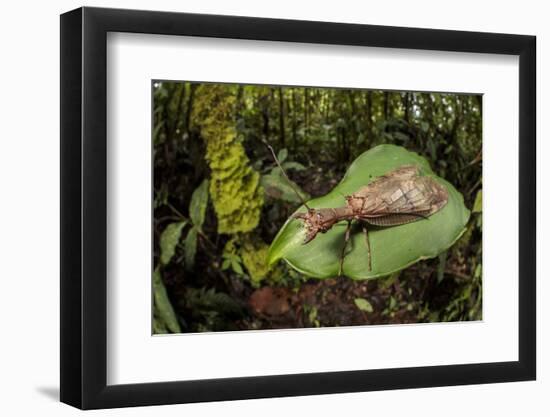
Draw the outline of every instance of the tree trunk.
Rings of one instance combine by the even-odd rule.
[[[258,100],[260,104],[261,113],[262,119],[262,131],[264,140],[269,141],[270,130],[269,127],[269,108],[270,102],[269,104],[270,97],[267,88],[260,93]]]
[[[358,118],[356,105],[355,98],[355,90],[348,90],[348,96],[351,114],[349,119],[352,123],[351,130],[349,127],[345,130],[350,133],[353,132],[353,142],[349,141],[344,142],[346,143],[346,159],[350,158],[352,152],[352,148],[356,145],[360,133],[357,121],[359,120]]]
[[[186,93],[186,83],[178,84],[180,91],[179,97],[177,102],[175,116],[176,114],[175,131],[183,127],[184,122],[185,124],[185,115],[183,107],[185,97]]]
[[[283,91],[282,87],[278,87],[279,103],[279,119],[280,139],[280,143],[281,149],[286,147],[285,127],[284,116],[284,104]]]
[[[305,88],[304,91],[304,137],[306,140],[308,135],[309,129],[309,92],[308,88]]]
[[[192,111],[195,92],[196,88],[197,88],[197,84],[190,84],[189,88],[189,92],[187,102],[186,109],[185,124],[185,128],[188,135],[190,134],[190,123]]]
[[[482,99],[482,95],[476,95],[477,102],[479,107],[480,118],[482,121],[483,111],[483,106]]]
[[[404,97],[403,98],[404,113],[404,117],[408,125],[410,125],[410,93],[408,92],[406,92]]]
[[[292,107],[292,127],[293,145],[293,149],[296,150],[297,148],[297,118],[296,120],[297,104],[295,90],[294,88],[291,89]]]
[[[372,115],[372,91],[368,90],[366,96],[366,135],[365,133],[367,145],[369,146],[372,133],[372,122],[373,124]]]
[[[385,91],[384,91],[383,95],[384,99],[384,119],[387,121],[389,117],[389,93]]]

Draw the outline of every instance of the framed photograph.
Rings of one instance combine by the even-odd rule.
[[[61,402],[86,409],[534,380],[536,375],[535,258],[536,248],[535,37],[528,36],[289,20],[93,8],[81,8],[61,15]]]

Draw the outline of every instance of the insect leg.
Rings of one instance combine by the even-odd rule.
[[[351,220],[348,220],[347,228],[346,229],[344,239],[344,243],[342,249],[340,261],[338,277],[342,276],[343,268],[343,264],[345,256],[345,252],[347,245],[348,242],[350,238],[351,222]]]
[[[369,237],[368,232],[368,230],[365,224],[363,224],[363,232],[365,233],[366,243],[368,251],[368,263],[369,271],[373,270],[372,269],[371,260],[371,250]]]

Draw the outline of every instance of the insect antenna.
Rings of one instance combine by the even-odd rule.
[[[287,175],[285,171],[281,165],[276,155],[272,146],[266,143],[266,145],[270,151],[276,163],[280,169],[286,179],[288,183],[295,193],[304,206],[309,210],[311,210],[311,209],[302,197],[294,186],[292,182]]]

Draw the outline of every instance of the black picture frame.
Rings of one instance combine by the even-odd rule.
[[[536,377],[536,115],[536,38],[532,36],[287,20],[96,8],[84,7],[61,15],[61,372],[61,401],[82,409],[103,408],[352,392],[532,380]],[[106,40],[108,32],[121,32],[277,41],[514,55],[519,56],[519,294],[519,361],[507,362],[299,374],[120,385],[107,386],[106,247],[107,243]]]

